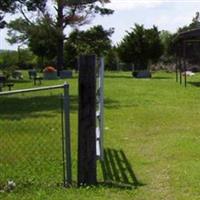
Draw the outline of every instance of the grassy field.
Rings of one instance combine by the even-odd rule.
[[[200,125],[199,121],[200,117],[200,74],[189,78],[189,83],[186,89],[175,82],[175,74],[161,72],[153,74],[153,79],[132,79],[130,72],[111,73],[107,71],[105,81],[105,164],[98,163],[98,179],[99,183],[98,187],[76,188],[74,187],[66,189],[58,185],[38,184],[43,180],[48,180],[50,174],[55,173],[58,168],[52,165],[45,166],[45,170],[40,172],[31,172],[27,169],[19,168],[15,171],[15,166],[7,166],[16,179],[17,184],[15,189],[11,192],[0,192],[0,199],[9,200],[58,200],[71,199],[84,200],[89,199],[96,200],[119,199],[128,200],[132,199],[137,200],[200,200]],[[5,103],[0,105],[0,133],[10,129],[15,130],[12,126],[17,127],[21,126],[20,120],[12,120],[12,112],[16,113],[20,112],[22,116],[29,116],[24,119],[22,124],[29,124],[27,129],[30,131],[30,135],[35,133],[31,128],[34,123],[45,121],[45,124],[50,124],[60,117],[58,100],[55,100],[55,96],[59,94],[59,91],[52,93],[40,93],[46,97],[37,100],[41,105],[42,110],[37,109],[38,106],[26,108],[26,104],[22,104],[26,109],[17,109],[15,101],[11,100],[7,102],[10,106]],[[76,183],[77,138],[77,77],[66,81],[70,84],[71,106],[71,118],[73,161],[73,179]],[[28,184],[18,184],[17,179],[21,181],[20,176],[30,175],[28,173],[39,174],[33,177],[33,181],[29,180]],[[22,81],[15,84],[15,89],[28,88],[33,87],[33,82],[29,81]],[[48,85],[61,84],[63,80],[55,81],[43,81],[42,86]],[[4,171],[0,170],[0,187],[6,179]],[[30,96],[22,96],[23,102],[27,102],[31,105],[31,100]],[[52,155],[50,150],[41,155],[41,160]],[[6,152],[5,144],[0,140],[1,149],[0,155],[3,155],[2,146],[4,146],[4,152]],[[46,145],[53,144],[57,138],[50,139]],[[58,177],[52,177],[57,181],[63,178],[58,175]],[[16,136],[20,134],[19,127],[16,132]],[[0,169],[4,165],[0,162]],[[105,172],[104,166],[107,166],[107,171]],[[59,145],[55,145],[59,150]]]

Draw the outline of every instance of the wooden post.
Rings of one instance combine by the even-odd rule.
[[[182,86],[182,61],[181,61],[180,74],[180,83]]]
[[[184,72],[184,79],[185,87],[187,87],[187,78],[186,69],[187,71],[186,64],[186,42],[184,42],[183,46],[184,44],[183,49],[183,58]]]
[[[176,73],[176,82],[178,82],[178,59],[176,55],[176,63],[175,67]]]
[[[78,129],[78,186],[89,185],[95,185],[97,181],[96,174],[96,74],[95,70],[96,66],[96,56],[92,55],[87,55],[85,56],[80,56],[79,61],[79,117],[78,122],[79,120]]]
[[[179,56],[179,62],[178,60],[179,64],[179,72],[180,80],[180,84],[182,84],[182,58],[181,60],[182,55],[182,51],[181,50],[182,46],[180,44],[178,48]]]

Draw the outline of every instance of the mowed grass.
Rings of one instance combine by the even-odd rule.
[[[48,180],[47,176],[56,172],[55,165],[44,166],[47,171],[42,171],[43,174],[38,174],[34,172],[34,181],[30,181],[32,184],[17,185],[14,191],[10,193],[0,193],[0,198],[8,200],[35,199],[41,200],[46,199],[51,200],[78,199],[82,200],[87,199],[119,199],[128,200],[132,199],[137,200],[196,200],[200,199],[200,125],[200,75],[198,74],[188,79],[189,83],[187,89],[175,82],[175,74],[160,72],[153,74],[153,79],[133,79],[130,72],[124,72],[116,73],[106,72],[105,83],[105,146],[106,152],[123,152],[126,157],[137,180],[138,181],[129,188],[125,187],[119,187],[117,179],[110,184],[100,184],[96,187],[78,188],[74,187],[65,189],[58,185],[41,184],[43,180]],[[59,107],[54,107],[51,102],[50,105],[42,104],[41,111],[35,108],[31,112],[31,108],[29,105],[30,112],[25,111],[21,111],[21,115],[28,115],[25,121],[21,120],[21,122],[30,124],[29,132],[33,135],[38,129],[35,120],[41,121],[45,119],[45,124],[60,119]],[[66,80],[70,85],[71,105],[72,154],[73,160],[73,176],[74,184],[76,183],[77,157],[77,78]],[[1,111],[0,124],[7,124],[6,130],[13,126],[20,126],[20,121],[11,120],[12,113],[9,108],[1,105],[0,109]],[[28,88],[33,87],[33,83],[29,81],[24,81],[15,84],[15,89]],[[52,93],[41,93],[41,95],[48,96],[45,101],[52,102],[50,100],[61,93],[57,91]],[[62,79],[55,81],[43,81],[42,86],[60,84],[64,82]],[[98,161],[98,182],[103,183],[103,174],[100,163]],[[121,167],[117,167],[112,173],[117,177],[117,173],[122,174],[126,169],[126,164]],[[18,170],[15,175],[15,169],[13,166],[14,176],[17,179],[24,175],[24,169]],[[46,157],[50,156],[51,150],[44,153]],[[0,179],[4,176],[0,170]],[[27,169],[25,174],[30,174]],[[4,117],[8,111],[8,117]],[[61,178],[59,174],[57,181]],[[46,145],[50,140],[46,140]],[[55,156],[59,156],[58,152]],[[112,158],[108,161],[112,162]],[[16,112],[15,108],[11,107]],[[25,96],[24,99],[29,98]]]

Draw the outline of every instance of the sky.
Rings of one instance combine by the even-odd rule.
[[[112,37],[113,44],[119,43],[125,35],[127,31],[131,31],[131,29],[135,23],[142,24],[147,28],[149,28],[155,25],[161,30],[167,30],[171,32],[176,32],[177,28],[191,23],[192,19],[197,11],[200,11],[200,0],[111,0],[111,2],[105,6],[115,10],[114,14],[109,16],[99,17],[95,17],[90,24],[85,26],[84,29],[86,29],[94,25],[101,25],[107,29],[112,27],[115,28],[115,32]],[[17,45],[12,46],[7,43],[5,39],[7,36],[7,30],[0,30],[0,49],[17,49]],[[12,20],[12,16],[8,18]]]

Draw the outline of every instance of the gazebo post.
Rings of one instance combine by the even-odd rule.
[[[187,87],[187,80],[186,67],[186,41],[184,41],[183,48],[183,58],[184,72],[184,79],[185,87]]]
[[[188,58],[187,51],[188,53],[187,49],[190,47],[186,46],[187,44],[188,43],[200,43],[200,28],[196,28],[191,30],[183,32],[180,32],[176,38],[176,40],[175,47],[177,48],[177,52],[178,56],[179,57],[178,62],[180,61],[180,67],[178,63],[178,68],[180,72],[180,84],[182,84],[182,73],[184,69],[184,83],[186,88],[187,86],[187,62]],[[192,49],[191,52],[192,53],[193,53]]]
[[[181,46],[180,44],[179,51],[179,69],[180,81],[181,86],[182,84],[182,65],[181,52]]]
[[[182,84],[182,59],[180,59],[179,71],[180,81],[181,86]]]
[[[178,82],[178,57],[176,53],[176,59],[175,57],[176,61],[175,67],[176,73],[176,82]]]

